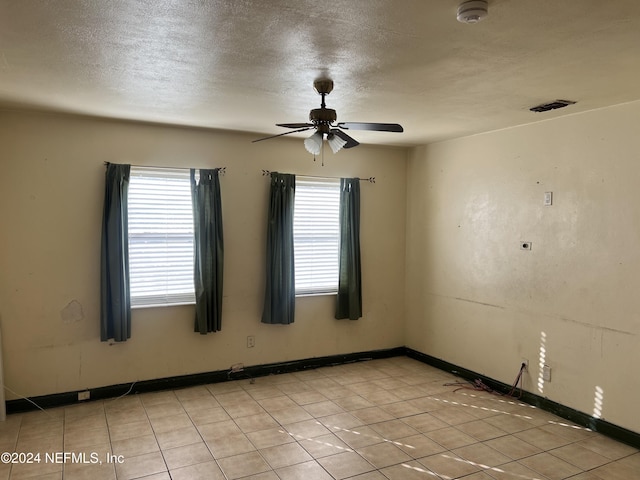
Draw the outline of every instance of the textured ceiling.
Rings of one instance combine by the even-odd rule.
[[[338,121],[397,122],[405,126],[405,133],[351,132],[362,143],[414,145],[522,124],[640,99],[640,1],[634,0],[489,0],[489,16],[475,26],[456,22],[457,0],[334,0],[330,1],[281,0],[0,0],[0,107],[68,112],[105,117],[254,132],[259,136],[284,132],[274,123],[307,121],[309,109],[319,107],[320,99],[311,86],[319,76],[334,79],[335,87],[326,104],[338,111]],[[531,113],[528,107],[556,99],[576,100],[578,104],[549,113]]]

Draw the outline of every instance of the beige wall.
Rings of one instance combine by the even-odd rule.
[[[416,148],[410,154],[408,171],[406,346],[508,383],[513,383],[523,357],[531,363],[525,382],[526,389],[591,415],[599,409],[604,419],[640,433],[640,417],[636,414],[640,388],[636,368],[640,363],[640,172],[638,123],[640,102]],[[540,382],[540,359],[552,367],[551,382]],[[553,206],[543,206],[543,194],[553,191]],[[519,241],[532,241],[532,251],[519,250]],[[602,390],[601,402],[596,401],[598,388]]]
[[[406,149],[363,146],[334,155],[327,151],[324,168],[307,154],[300,139],[279,139],[252,145],[252,135],[148,125],[75,117],[0,111],[0,317],[6,385],[22,395],[33,396],[150,379],[226,369],[238,362],[251,365],[403,346]],[[225,240],[225,281],[222,331],[202,337],[192,332],[193,306],[140,309],[133,312],[132,338],[126,343],[111,345],[99,342],[99,257],[105,162],[191,167],[228,167],[221,181]],[[295,324],[288,326],[260,324],[264,283],[264,260],[268,179],[261,175],[261,169],[310,175],[377,177],[377,184],[362,183],[363,318],[358,321],[333,320],[334,296],[299,298]],[[81,306],[83,315],[65,315],[62,310],[74,300]],[[256,348],[246,349],[246,335],[256,335]]]

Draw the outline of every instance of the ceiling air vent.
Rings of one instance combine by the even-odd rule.
[[[537,112],[544,112],[565,107],[576,103],[575,101],[563,100],[556,100],[549,103],[543,104],[530,108],[530,111]]]

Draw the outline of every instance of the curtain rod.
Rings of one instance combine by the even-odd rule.
[[[155,168],[173,170],[190,170],[190,167],[170,167],[150,165],[138,165],[130,164],[130,166],[137,167],[142,167]],[[226,171],[226,167],[216,167],[212,169],[214,170],[218,170],[221,175],[225,175]],[[105,160],[104,165],[106,166],[112,163],[113,162],[106,162]],[[200,170],[198,167],[196,170]]]
[[[306,175],[299,175],[301,176],[313,178],[325,178],[340,179],[341,177],[324,176]],[[376,178],[374,177],[363,178],[355,177],[360,181],[365,181],[371,183],[376,183]],[[262,169],[262,176],[268,176],[272,174],[270,173],[276,173],[269,170]]]

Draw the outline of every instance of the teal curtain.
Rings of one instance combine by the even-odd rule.
[[[101,256],[101,341],[107,341],[111,339],[117,342],[126,341],[131,335],[131,306],[129,288],[128,229],[128,191],[130,172],[130,165],[107,164],[105,179],[105,189],[102,225]]]
[[[196,305],[195,324],[194,331],[203,335],[221,330],[224,248],[219,173],[219,169],[200,169],[198,182],[195,177],[196,169],[190,169],[190,174],[193,214],[194,220],[194,281]]]
[[[295,189],[295,176],[290,174],[280,174],[273,171],[271,178],[270,200],[268,215],[266,265],[266,286],[262,322],[269,324],[290,324],[294,322],[295,300],[293,227]]]
[[[358,178],[341,179],[340,185],[341,189],[340,204],[340,241],[339,264],[339,280],[335,318],[356,320],[362,316],[361,271],[360,244],[360,184]]]

